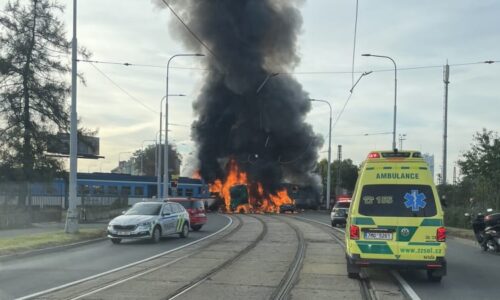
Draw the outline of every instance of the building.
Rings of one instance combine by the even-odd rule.
[[[429,169],[431,173],[433,179],[435,177],[435,173],[434,172],[435,168],[434,163],[434,155],[432,154],[431,154],[426,153],[422,154],[423,159],[426,161],[429,166]]]

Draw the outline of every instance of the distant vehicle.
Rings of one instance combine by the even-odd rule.
[[[172,202],[142,202],[134,205],[122,215],[117,217],[110,221],[107,230],[108,236],[113,244],[118,244],[124,239],[150,239],[153,243],[158,243],[161,237],[178,233],[180,237],[185,238],[189,235],[189,214],[182,205]]]
[[[350,278],[358,278],[362,267],[375,266],[387,266],[395,268],[410,268],[427,270],[428,281],[439,282],[448,270],[445,258],[446,246],[446,230],[443,223],[444,214],[431,173],[427,164],[422,158],[420,152],[414,151],[396,151],[374,151],[369,154],[361,169],[353,196],[346,225],[346,249],[347,273]]]
[[[279,209],[280,213],[290,212],[293,213],[296,211],[296,207],[295,204],[291,203],[289,204],[285,204],[281,205]]]
[[[331,220],[331,223],[332,227],[336,227],[338,225],[345,225],[346,223],[346,219],[348,215],[348,211],[351,203],[351,201],[347,200],[349,201],[337,201],[332,209],[330,216]]]
[[[194,198],[169,198],[169,201],[178,203],[182,205],[186,209],[189,214],[190,225],[193,231],[199,231],[202,227],[202,226],[206,224],[208,220],[203,200]]]
[[[245,185],[235,185],[230,188],[230,210],[235,211],[239,205],[249,204],[248,195],[248,187]]]
[[[481,247],[485,251],[500,252],[500,213],[491,213],[494,209],[488,209],[486,216],[479,212],[477,215],[472,221],[472,225],[475,236],[477,241]],[[466,213],[465,216],[470,217],[470,213]]]

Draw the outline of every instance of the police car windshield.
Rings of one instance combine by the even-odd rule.
[[[161,208],[161,203],[138,203],[128,210],[125,214],[126,215],[159,215]]]
[[[363,188],[359,206],[359,213],[368,216],[408,217],[429,217],[434,216],[437,214],[433,193],[431,187],[426,185],[366,185]]]

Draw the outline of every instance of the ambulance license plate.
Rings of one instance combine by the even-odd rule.
[[[388,232],[365,232],[365,239],[380,240],[392,240],[392,233]]]

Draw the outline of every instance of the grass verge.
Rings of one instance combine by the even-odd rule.
[[[66,234],[64,230],[60,230],[49,232],[4,238],[0,238],[0,255],[5,255],[34,250],[70,244],[82,241],[105,237],[105,230],[101,229],[81,229],[77,234]]]

